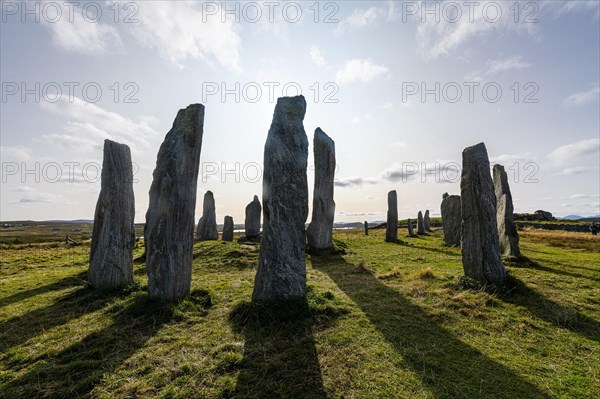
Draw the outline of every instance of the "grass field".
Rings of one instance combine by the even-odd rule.
[[[258,254],[258,246],[217,241],[196,243],[191,296],[174,306],[147,301],[144,264],[141,258],[135,262],[136,283],[118,293],[104,293],[91,290],[85,282],[89,245],[66,247],[63,243],[4,245],[0,250],[0,398],[236,398],[600,398],[600,237],[578,233],[525,231],[521,235],[522,261],[507,263],[510,277],[505,286],[482,289],[463,289],[460,249],[443,246],[439,231],[417,239],[402,236],[399,244],[383,243],[383,230],[371,230],[369,237],[358,231],[334,232],[338,254],[306,255],[309,292],[306,304],[288,304],[288,308],[267,309],[251,305],[250,300]],[[144,250],[140,246],[134,253],[137,259]]]

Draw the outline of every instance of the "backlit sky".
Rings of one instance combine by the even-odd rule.
[[[458,194],[460,187],[455,168],[465,147],[484,141],[492,162],[506,165],[517,212],[549,211],[558,216],[600,214],[600,164],[600,18],[599,1],[563,2],[481,2],[471,8],[462,2],[291,2],[228,2],[223,9],[220,2],[83,2],[67,5],[60,2],[26,3],[2,1],[1,42],[1,157],[2,165],[0,220],[92,219],[100,187],[97,166],[101,164],[103,139],[108,138],[130,145],[135,166],[136,223],[144,221],[156,153],[178,110],[192,103],[204,103],[206,110],[196,213],[199,219],[205,190],[214,191],[219,224],[228,214],[242,224],[245,205],[263,190],[256,166],[262,167],[263,149],[276,98],[300,88],[308,103],[304,127],[311,143],[315,128],[320,127],[336,142],[338,170],[336,177],[336,221],[385,220],[387,191],[397,189],[400,218],[415,217],[420,208],[438,216],[442,193]],[[314,170],[308,170],[311,193]]]

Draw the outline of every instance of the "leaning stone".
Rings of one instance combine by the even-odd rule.
[[[308,140],[302,124],[306,110],[306,102],[303,96],[279,98],[276,105],[271,126],[269,130],[264,150],[263,187],[263,233],[260,246],[258,270],[256,275],[252,299],[256,302],[269,302],[301,299],[306,297],[305,224],[308,214],[308,195],[307,172]]]
[[[203,213],[199,221],[197,229],[197,236],[199,240],[218,240],[218,232],[216,218],[216,213],[214,196],[211,191],[207,191],[204,196],[203,205]]]
[[[133,257],[132,252],[135,244],[133,175],[130,148],[126,145],[117,143],[106,139],[104,143],[103,165],[101,175],[101,188],[95,211],[90,256],[90,266],[88,272],[89,281],[94,288],[103,289],[113,289],[123,287],[133,282]]]
[[[193,104],[179,111],[171,129],[167,134],[158,152],[157,161],[149,194],[150,198],[148,210],[146,214],[145,236],[146,254],[146,268],[148,275],[148,291],[150,297],[165,300],[176,300],[187,295],[190,291],[194,238],[194,215],[196,203],[197,181],[203,132],[204,106],[200,104]]]
[[[225,241],[233,241],[234,226],[233,219],[231,216],[225,216],[224,218],[224,222],[222,236],[222,240]]]
[[[430,221],[429,210],[426,210],[424,215],[423,222],[424,230],[427,232],[431,231],[430,226]]]
[[[256,240],[260,237],[261,221],[261,215],[262,209],[261,204],[257,196],[255,195],[252,202],[247,205],[245,209],[245,234],[248,240],[252,241]]]
[[[483,142],[464,150],[462,156],[461,195],[461,208],[462,222],[461,245],[463,268],[466,276],[474,279],[482,284],[499,282],[505,280],[506,274],[504,266],[500,258],[498,233],[496,217],[496,199],[493,182],[490,173],[489,161],[486,148]]]
[[[510,190],[507,175],[502,165],[496,164],[493,168],[493,177],[497,206],[497,220],[499,240],[500,255],[508,257],[520,257],[519,242],[519,236],[514,221],[512,196]]]
[[[425,231],[424,224],[423,215],[421,211],[418,212],[417,225],[417,234],[422,235],[426,234],[425,233]]]
[[[388,193],[388,203],[387,220],[386,235],[385,242],[396,242],[398,239],[398,221],[397,198],[397,194],[395,190],[393,190]]]
[[[444,235],[444,240],[447,245],[452,246],[460,246],[461,242],[461,207],[460,196],[456,195],[449,195],[445,192],[441,206],[441,213]]]
[[[335,211],[334,192],[334,179],[336,165],[335,154],[335,143],[328,135],[319,128],[314,132],[313,147],[315,166],[315,179],[313,197],[312,219],[307,229],[307,240],[310,247],[318,249],[327,249],[333,246],[332,234]]]

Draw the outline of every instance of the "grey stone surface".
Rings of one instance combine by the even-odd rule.
[[[423,219],[423,224],[425,232],[427,232],[431,231],[431,224],[430,219],[429,210],[426,210]]]
[[[171,129],[167,134],[158,152],[157,161],[149,194],[149,206],[146,216],[145,236],[146,254],[146,268],[148,275],[148,291],[150,297],[165,300],[176,300],[187,295],[190,289],[193,253],[196,197],[198,173],[203,133],[204,105],[194,104],[178,112]]]
[[[366,221],[364,221],[364,229],[365,235],[369,235],[369,229],[368,222]]]
[[[214,196],[211,191],[207,191],[204,196],[203,203],[203,213],[198,223],[197,232],[197,238],[200,240],[218,240],[218,232],[216,218],[216,213]]]
[[[261,223],[261,217],[262,207],[260,202],[258,196],[255,195],[252,202],[247,205],[245,209],[245,234],[248,240],[255,240],[260,237]]]
[[[263,232],[260,248],[258,270],[255,279],[254,289],[252,299],[256,302],[272,302],[301,299],[306,296],[305,231],[305,224],[308,214],[308,196],[307,173],[308,141],[303,125],[303,121],[306,110],[306,102],[303,96],[279,98],[276,105],[271,126],[269,130],[264,150],[263,189]]]
[[[336,165],[335,154],[335,143],[328,135],[319,128],[317,128],[314,134],[313,145],[315,172],[315,179],[313,195],[312,220],[307,229],[307,239],[308,243],[312,248],[321,249],[331,248],[333,246],[332,233],[335,212],[334,191],[334,178]]]
[[[234,224],[233,219],[231,216],[225,216],[224,218],[224,222],[222,236],[222,240],[225,241],[233,241],[234,228]]]
[[[388,205],[387,218],[386,235],[385,242],[396,242],[398,239],[398,216],[397,193],[394,189],[388,193]]]
[[[516,225],[515,226],[513,211],[514,211],[512,197],[508,181],[507,173],[502,165],[496,164],[493,168],[493,179],[496,198],[497,221],[499,240],[500,255],[508,257],[520,257],[519,238]]]
[[[460,196],[456,195],[449,195],[445,192],[441,205],[441,212],[445,243],[450,246],[461,246],[461,207]]]
[[[106,139],[104,143],[103,163],[101,175],[101,188],[95,211],[90,256],[90,266],[88,272],[88,278],[93,287],[101,289],[110,289],[123,287],[133,282],[133,257],[132,253],[135,243],[134,216],[135,218],[133,183],[133,175],[130,148],[126,145],[117,143]]]
[[[425,233],[425,231],[424,224],[423,215],[421,211],[418,212],[417,223],[417,234],[422,235],[426,234]]]
[[[414,237],[415,236],[412,221],[411,219],[408,219],[407,225],[408,229],[408,234],[410,237]]]
[[[500,257],[496,213],[496,198],[492,181],[488,156],[486,148],[482,142],[474,146],[467,147],[462,154],[461,195],[461,212],[462,218],[461,247],[463,268],[466,276],[474,279],[483,284],[503,281],[507,275]]]
[[[553,215],[550,212],[542,210],[536,210],[534,213],[535,218],[542,220],[547,219],[553,219]]]

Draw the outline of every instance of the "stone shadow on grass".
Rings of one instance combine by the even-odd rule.
[[[244,335],[245,341],[243,358],[239,366],[240,370],[232,397],[239,398],[294,398],[319,399],[328,397],[324,387],[312,329],[325,327],[336,320],[338,316],[348,312],[343,307],[336,305],[332,294],[328,292],[318,295],[310,290],[307,300],[286,302],[278,304],[258,304],[251,302],[243,302],[237,305],[230,314],[230,321],[235,332]]]
[[[40,358],[24,375],[9,383],[2,389],[10,399],[51,397],[62,398],[72,398],[89,397],[94,388],[102,379],[105,374],[113,372],[124,362],[142,347],[166,324],[177,317],[178,312],[192,310],[197,313],[210,306],[210,297],[206,291],[197,290],[191,293],[189,297],[176,304],[165,303],[150,300],[144,291],[134,292],[126,303],[113,306],[106,311],[112,316],[112,322],[101,330],[92,332],[80,341],[54,354]]]
[[[518,260],[514,261],[506,261],[507,266],[518,268],[524,268],[542,271],[575,278],[588,279],[598,282],[600,282],[600,278],[588,275],[577,273],[567,271],[542,265],[539,263],[525,256],[521,256]],[[596,270],[585,269],[594,272]]]
[[[481,352],[465,343],[441,326],[421,308],[397,291],[387,286],[366,269],[359,270],[341,257],[332,257],[328,259],[312,257],[312,267],[328,275],[347,296],[357,304],[373,324],[402,357],[407,366],[412,369],[424,385],[428,387],[436,398],[472,398],[541,399],[551,397],[546,393],[507,367],[489,358]]]

